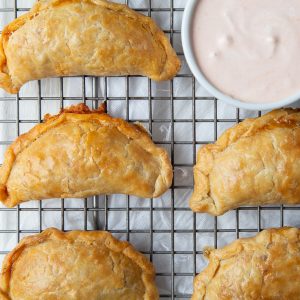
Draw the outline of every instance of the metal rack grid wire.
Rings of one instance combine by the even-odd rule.
[[[44,223],[51,223],[53,219],[59,220],[58,228],[62,230],[80,229],[87,230],[95,229],[108,230],[118,237],[129,241],[151,259],[157,269],[157,283],[159,287],[161,299],[187,299],[191,297],[193,277],[206,266],[203,257],[203,247],[207,245],[217,247],[221,246],[237,238],[252,235],[266,227],[290,225],[297,226],[296,216],[300,217],[300,207],[280,206],[256,207],[245,207],[232,211],[224,217],[214,217],[203,214],[195,214],[190,211],[187,204],[193,186],[191,170],[196,160],[197,147],[214,141],[225,128],[241,121],[249,112],[227,107],[209,95],[198,93],[199,86],[185,64],[180,41],[180,28],[175,23],[175,19],[180,23],[186,0],[145,0],[140,7],[133,6],[139,1],[124,0],[125,3],[144,14],[155,18],[159,22],[167,19],[168,26],[163,29],[169,37],[184,65],[183,69],[174,80],[164,83],[162,95],[156,92],[160,85],[148,79],[143,79],[145,93],[141,96],[132,95],[133,86],[132,82],[142,80],[135,76],[119,77],[125,85],[121,95],[116,96],[109,93],[111,77],[100,78],[84,77],[67,79],[78,84],[81,80],[81,94],[65,95],[66,78],[55,79],[59,88],[59,94],[55,96],[44,95],[43,80],[36,82],[36,92],[33,96],[25,92],[14,96],[1,93],[0,102],[3,116],[9,110],[13,118],[4,117],[0,121],[1,131],[11,131],[14,126],[15,137],[42,120],[43,106],[48,107],[49,103],[60,103],[57,108],[82,101],[95,108],[103,101],[108,100],[108,112],[113,113],[114,103],[120,103],[122,110],[121,114],[127,121],[138,121],[144,124],[152,134],[155,142],[168,150],[174,167],[174,179],[171,189],[161,200],[151,199],[137,201],[134,197],[120,195],[121,201],[109,196],[96,196],[91,199],[75,200],[56,200],[54,205],[47,205],[51,202],[35,202],[33,206],[21,205],[11,209],[0,206],[0,254],[1,260],[23,236],[41,232],[45,227]],[[22,6],[29,2],[18,0],[10,1],[0,0],[0,15],[10,14],[15,18],[30,8]],[[141,102],[148,116],[141,118],[133,117],[130,110]],[[73,213],[81,220],[81,225],[74,228],[68,224],[68,216]],[[36,111],[36,117],[28,119],[21,114],[25,106]],[[186,139],[178,138],[176,131],[183,124],[188,130]],[[169,138],[156,138],[157,132],[161,132],[162,124],[168,128]],[[1,135],[0,145],[3,151],[12,142],[12,138],[5,138]],[[178,87],[188,80],[188,95],[177,93]],[[176,112],[187,105],[191,113],[183,118]],[[23,226],[23,219],[35,218],[35,225],[29,228]],[[121,227],[110,226],[110,221],[116,218],[122,218]],[[209,129],[211,138],[199,136],[201,128]],[[188,150],[192,157],[185,160],[186,154],[182,155],[183,149]],[[161,110],[168,110],[168,116],[161,117]],[[138,215],[149,216],[140,222]],[[7,249],[4,240],[11,240]],[[7,227],[8,219],[14,227]],[[253,116],[260,116],[259,111]]]

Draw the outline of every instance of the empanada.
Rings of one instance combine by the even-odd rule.
[[[153,300],[158,299],[158,292],[154,281],[155,273],[153,265],[140,253],[133,248],[129,243],[115,239],[110,233],[103,231],[73,231],[66,233],[53,228],[46,230],[42,233],[24,238],[14,250],[6,256],[1,273],[1,285],[2,293],[10,300],[47,300],[53,299],[66,300],[70,299],[87,300]]]
[[[214,250],[206,250],[205,253],[209,260],[209,264],[207,268],[195,278],[192,300],[256,300],[260,299],[273,300],[300,300],[300,230],[296,228],[281,228],[279,229],[270,229],[259,233],[256,237],[238,240],[227,246],[222,249]]]
[[[173,78],[180,68],[180,62],[168,40],[163,33],[151,18],[142,15],[130,9],[124,5],[112,3],[104,0],[41,0],[34,5],[29,13],[21,16],[4,28],[0,45],[0,87],[11,93],[17,93],[23,84],[29,81],[46,77],[88,75],[96,76],[113,75],[144,75],[156,80],[165,80]]]
[[[82,104],[64,110],[57,116],[46,116],[46,122],[37,125],[27,133],[20,136],[6,151],[4,162],[0,170],[0,199],[8,208],[28,200],[39,200],[49,198],[79,198],[99,194],[112,194],[117,193],[135,195],[141,197],[158,197],[170,187],[173,175],[172,168],[167,152],[154,144],[145,129],[140,125],[127,123],[123,120],[113,118],[101,111],[90,111],[88,107]]]
[[[283,204],[293,204],[300,203],[300,109],[280,109],[255,119],[248,119],[228,130],[221,136],[215,144],[205,146],[199,150],[196,165],[194,169],[194,192],[190,200],[190,206],[194,212],[205,212],[215,215],[220,215],[231,209],[246,205]]]

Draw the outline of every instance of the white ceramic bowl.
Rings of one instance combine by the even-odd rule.
[[[202,72],[196,60],[192,45],[192,34],[193,16],[197,3],[202,0],[189,0],[185,8],[183,16],[182,27],[182,41],[185,57],[190,68],[195,77],[200,84],[214,96],[219,99],[231,105],[241,108],[253,110],[270,110],[284,106],[289,105],[294,102],[300,99],[300,91],[296,94],[282,100],[270,103],[248,103],[231,97],[223,93],[210,83]]]

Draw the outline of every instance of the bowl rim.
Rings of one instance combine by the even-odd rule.
[[[196,6],[200,0],[188,0],[184,10],[181,29],[181,36],[184,54],[188,65],[193,74],[199,83],[210,93],[215,97],[225,102],[226,103],[240,108],[252,110],[269,110],[278,108],[294,103],[300,99],[300,91],[294,95],[288,97],[284,99],[275,102],[265,103],[254,103],[244,102],[240,100],[234,98],[225,94],[215,87],[205,76],[198,65],[197,61],[195,57],[192,45],[191,31],[192,27],[194,11]]]

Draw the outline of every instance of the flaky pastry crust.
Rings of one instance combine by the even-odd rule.
[[[103,0],[39,0],[28,13],[19,17],[4,28],[0,42],[0,87],[11,93],[17,93],[23,84],[29,81],[48,77],[89,75],[94,76],[117,75],[143,75],[155,80],[167,80],[173,78],[180,68],[180,61],[165,35],[152,19],[129,9],[126,5],[118,4]]]
[[[215,215],[220,215],[232,209],[245,205],[284,204],[300,204],[300,109],[280,109],[269,113],[259,118],[246,120],[226,131],[215,144],[205,146],[199,150],[196,164],[194,168],[194,192],[190,200],[190,206],[194,212],[205,212]]]
[[[81,198],[99,194],[128,194],[146,198],[157,197],[164,193],[171,185],[173,176],[172,167],[166,150],[155,145],[146,131],[141,125],[129,123],[121,119],[113,118],[103,112],[103,109],[91,111],[83,103],[64,110],[58,115],[54,116],[47,115],[44,123],[37,125],[27,133],[22,135],[8,147],[3,164],[0,170],[0,199],[5,206],[12,207],[27,200],[40,200],[50,198]]]
[[[119,300],[123,299],[130,300],[153,300],[158,299],[158,292],[154,281],[155,273],[153,265],[142,254],[137,251],[127,242],[117,240],[110,233],[103,231],[73,231],[65,233],[53,228],[50,228],[39,234],[24,238],[13,251],[6,256],[2,269],[0,286],[3,299],[12,300],[32,300],[36,299],[43,300],[57,299],[66,300],[70,299],[91,300]]]
[[[225,247],[217,250],[208,249],[204,252],[209,259],[209,264],[207,268],[194,279],[194,292],[191,300],[227,300],[231,299],[240,300],[256,300],[260,299],[273,300],[298,300],[300,295],[300,230],[296,228],[281,228],[279,229],[270,229],[259,233],[256,237],[244,239],[240,239]]]

